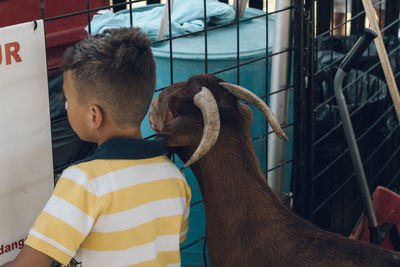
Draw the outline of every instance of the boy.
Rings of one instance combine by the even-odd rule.
[[[17,258],[5,266],[49,266],[53,260],[57,261],[65,265],[69,264],[79,266],[180,266],[179,244],[185,239],[188,228],[189,205],[191,193],[183,175],[166,156],[167,152],[163,140],[142,140],[140,125],[148,110],[155,89],[155,64],[151,50],[151,41],[137,28],[122,28],[104,31],[101,35],[90,36],[66,51],[61,68],[64,73],[63,89],[65,94],[68,119],[73,129],[82,140],[98,143],[98,148],[94,154],[64,171],[51,197],[29,233],[23,249]]]

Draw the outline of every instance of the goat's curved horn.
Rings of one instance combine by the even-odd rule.
[[[285,133],[282,129],[279,122],[275,116],[264,101],[247,89],[240,86],[229,83],[220,82],[220,84],[232,94],[239,99],[243,100],[251,104],[263,112],[267,118],[273,130],[282,140],[287,141],[289,140]]]
[[[202,86],[202,90],[193,97],[194,103],[201,111],[203,118],[204,125],[203,130],[203,134],[199,145],[191,157],[186,163],[183,168],[185,168],[197,161],[207,153],[214,145],[218,138],[220,129],[220,122],[218,106],[214,97],[208,88]]]

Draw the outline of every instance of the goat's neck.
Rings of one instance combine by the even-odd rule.
[[[235,226],[231,224],[240,224],[240,219],[247,219],[251,216],[269,217],[268,213],[273,206],[281,206],[281,202],[272,191],[267,184],[261,170],[249,136],[246,139],[243,135],[236,138],[220,138],[226,142],[218,141],[210,152],[196,164],[192,168],[197,179],[204,198],[207,216],[215,221],[218,220],[220,224],[230,228]],[[268,209],[258,209],[255,212],[253,208],[261,206],[268,206]],[[227,215],[235,217],[237,220],[233,221],[226,218]],[[256,214],[260,212],[268,214]],[[250,215],[249,210],[253,209]],[[254,192],[251,196],[249,192]]]

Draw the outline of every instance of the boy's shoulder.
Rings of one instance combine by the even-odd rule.
[[[150,140],[128,139],[127,140],[115,139],[106,142],[99,147],[93,155],[78,162],[63,171],[62,177],[77,180],[81,183],[85,181],[96,180],[96,184],[106,179],[96,179],[101,177],[105,178],[113,176],[113,179],[122,179],[127,176],[136,177],[140,180],[144,177],[150,177],[147,179],[153,179],[166,176],[178,178],[184,178],[183,174],[171,160],[167,156],[167,150],[163,140]]]

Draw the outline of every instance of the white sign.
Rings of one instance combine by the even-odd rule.
[[[53,189],[53,173],[49,105],[44,32],[43,21],[36,21],[3,28],[0,28],[0,264],[10,261],[19,253],[29,230],[50,196]]]

